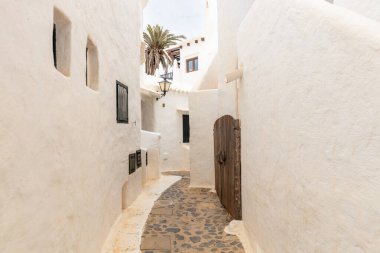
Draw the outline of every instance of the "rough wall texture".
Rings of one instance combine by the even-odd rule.
[[[334,0],[334,5],[341,6],[345,8],[353,11],[360,14],[377,21],[380,22],[380,1],[376,0]]]
[[[237,35],[239,26],[247,13],[254,0],[241,0],[237,1],[225,0],[218,0],[217,4],[218,26],[218,50],[219,72],[219,87],[223,86],[224,80],[224,75],[236,69],[238,65],[237,44]]]
[[[237,119],[238,117],[237,99],[236,92],[237,82],[232,82],[228,84],[225,84],[225,75],[235,70],[238,66],[237,41],[237,37],[238,29],[254,0],[242,0],[238,1],[222,0],[218,0],[217,14],[218,16],[218,54],[216,58],[219,70],[218,75],[219,99],[218,103],[219,105],[219,116],[230,115]]]
[[[380,63],[379,59],[380,41],[380,26],[375,22],[323,1],[305,0],[256,0],[239,31],[239,58],[244,65],[244,76],[241,91],[243,218],[255,246],[268,253],[303,252],[380,252],[380,206],[378,198],[380,177],[380,99]]]
[[[143,147],[148,153],[148,166],[146,166],[145,171],[145,179],[146,181],[158,179],[160,176],[160,146],[161,135],[158,133],[143,131],[141,131],[141,147]]]
[[[139,80],[140,10],[139,1],[100,0],[50,1],[2,0],[0,4],[0,26],[1,30],[0,59],[0,214],[0,248],[2,253],[39,253],[43,252],[88,253],[99,252],[111,226],[121,211],[121,196],[123,183],[128,180],[128,153],[136,150],[140,143],[140,99]],[[66,77],[56,70],[53,63],[52,40],[54,4],[71,20],[71,75]],[[86,46],[88,35],[98,48],[99,62],[99,91],[93,91],[85,86]],[[115,80],[121,81],[129,86],[129,120],[138,124],[116,124]]]
[[[209,90],[207,91],[203,91],[193,92],[189,94],[190,115],[191,138],[190,147],[190,168],[191,186],[196,187],[202,187],[215,188],[214,148],[213,131],[214,124],[218,117],[218,90]]]
[[[237,103],[237,86],[236,81],[235,83],[231,83],[227,85],[220,86],[218,90],[218,116],[221,117],[225,115],[230,115],[235,118],[238,118]]]
[[[155,130],[155,126],[156,116],[154,112],[155,102],[156,104],[155,98],[153,98],[149,96],[142,96],[141,105],[141,126],[142,130],[149,131],[153,131]]]
[[[160,167],[160,171],[179,170],[189,170],[189,144],[183,144],[183,135],[182,118],[183,112],[177,109],[188,109],[188,93],[183,93],[171,91],[167,95],[155,103],[155,107],[156,121],[155,125],[156,127],[155,131],[161,133],[161,144]]]

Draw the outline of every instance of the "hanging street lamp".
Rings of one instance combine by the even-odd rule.
[[[164,80],[159,82],[159,86],[162,93],[162,97],[166,95],[167,92],[169,92],[171,84],[171,82],[166,79],[168,78],[164,78]]]
[[[171,84],[172,83],[165,78],[163,81],[159,82],[159,85],[160,89],[163,94],[164,97],[168,91],[169,92]]]

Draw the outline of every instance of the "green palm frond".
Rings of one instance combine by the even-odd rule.
[[[167,53],[165,49],[177,44],[177,42],[187,38],[182,35],[175,35],[170,33],[170,31],[158,25],[152,26],[148,25],[146,30],[143,34],[143,39],[146,44],[145,57],[146,65],[145,72],[149,75],[154,75],[157,69],[159,69],[160,63],[166,71],[173,63],[173,60]]]

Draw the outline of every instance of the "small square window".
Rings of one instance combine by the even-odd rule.
[[[187,72],[191,72],[198,71],[198,57],[197,57],[190,59],[186,60]]]
[[[117,122],[120,123],[127,123],[129,122],[128,113],[128,87],[118,81],[116,83],[116,93],[117,113]]]

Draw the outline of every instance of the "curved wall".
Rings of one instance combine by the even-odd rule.
[[[241,84],[242,172],[243,218],[251,240],[258,252],[276,253],[295,252],[340,252],[345,253],[378,252],[380,247],[380,205],[378,199],[380,176],[380,84],[380,28],[379,24],[343,8],[339,8],[324,1],[304,0],[256,0],[239,30],[239,58],[244,67],[244,77]]]

